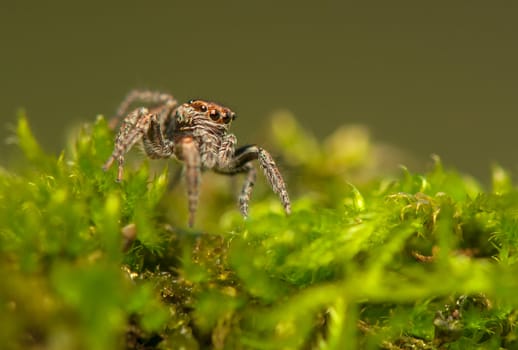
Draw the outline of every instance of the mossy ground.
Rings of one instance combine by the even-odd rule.
[[[123,183],[116,184],[114,171],[104,173],[100,168],[113,148],[113,135],[102,118],[80,130],[59,158],[45,153],[31,134],[26,117],[20,116],[16,136],[24,157],[15,168],[0,170],[0,349],[198,349],[474,349],[517,348],[518,290],[518,192],[505,171],[494,166],[492,189],[486,190],[471,178],[444,168],[438,158],[429,172],[418,174],[403,168],[394,176],[378,165],[393,154],[371,143],[361,128],[342,128],[320,144],[287,114],[274,119],[271,133],[293,200],[293,214],[286,218],[278,201],[265,184],[259,184],[252,198],[250,219],[242,220],[234,202],[240,185],[220,176],[205,173],[198,216],[194,229],[187,229],[186,197],[181,183],[173,187],[167,168],[152,172],[149,161],[130,161]]]

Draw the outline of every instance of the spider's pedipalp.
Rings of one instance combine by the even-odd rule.
[[[227,134],[223,139],[219,148],[217,156],[217,167],[222,168],[227,167],[231,162],[235,152],[235,146],[237,142],[237,138],[232,134]]]

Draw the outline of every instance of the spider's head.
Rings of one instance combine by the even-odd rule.
[[[212,124],[220,125],[226,129],[230,126],[231,122],[236,118],[236,114],[228,108],[215,103],[198,99],[194,99],[179,106],[177,110],[176,121],[178,124],[189,125],[197,124],[201,121],[204,125],[207,120]]]

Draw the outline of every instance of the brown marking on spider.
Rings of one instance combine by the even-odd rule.
[[[117,182],[123,179],[124,155],[138,142],[142,143],[145,152],[151,159],[174,158],[184,163],[185,180],[187,187],[189,214],[189,225],[193,227],[198,201],[201,172],[207,170],[226,175],[246,174],[245,182],[239,197],[240,210],[245,219],[248,215],[248,204],[256,178],[256,170],[250,162],[257,160],[274,192],[278,195],[286,213],[290,215],[291,209],[289,197],[284,180],[271,155],[264,149],[255,145],[242,146],[236,149],[237,141],[236,137],[228,131],[232,121],[236,119],[235,113],[228,108],[213,102],[195,99],[180,105],[171,95],[158,92],[136,90],[129,93],[120,106],[110,124],[113,129],[120,118],[124,117],[118,132],[112,154],[103,167],[106,172],[116,160],[118,164]],[[128,113],[129,107],[137,102],[151,106],[137,108]]]

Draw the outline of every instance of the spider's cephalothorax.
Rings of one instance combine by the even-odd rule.
[[[255,145],[242,146],[236,149],[237,140],[235,136],[228,132],[231,123],[236,117],[235,113],[227,108],[212,102],[196,99],[180,105],[171,95],[157,92],[145,91],[132,91],[121,104],[114,119],[115,123],[125,115],[116,138],[114,151],[104,166],[105,170],[109,169],[115,161],[119,162],[117,180],[121,182],[123,174],[124,156],[136,142],[141,141],[149,158],[168,158],[173,157],[183,162],[189,202],[189,225],[193,226],[198,199],[198,189],[202,170],[210,169],[218,173],[229,175],[245,173],[246,179],[239,197],[240,210],[244,217],[248,217],[248,203],[256,177],[256,171],[250,161],[257,160],[274,192],[278,194],[285,211],[288,215],[291,210],[289,198],[284,181],[271,155],[263,149]],[[140,107],[126,114],[130,106],[136,102],[142,102],[151,107]]]

